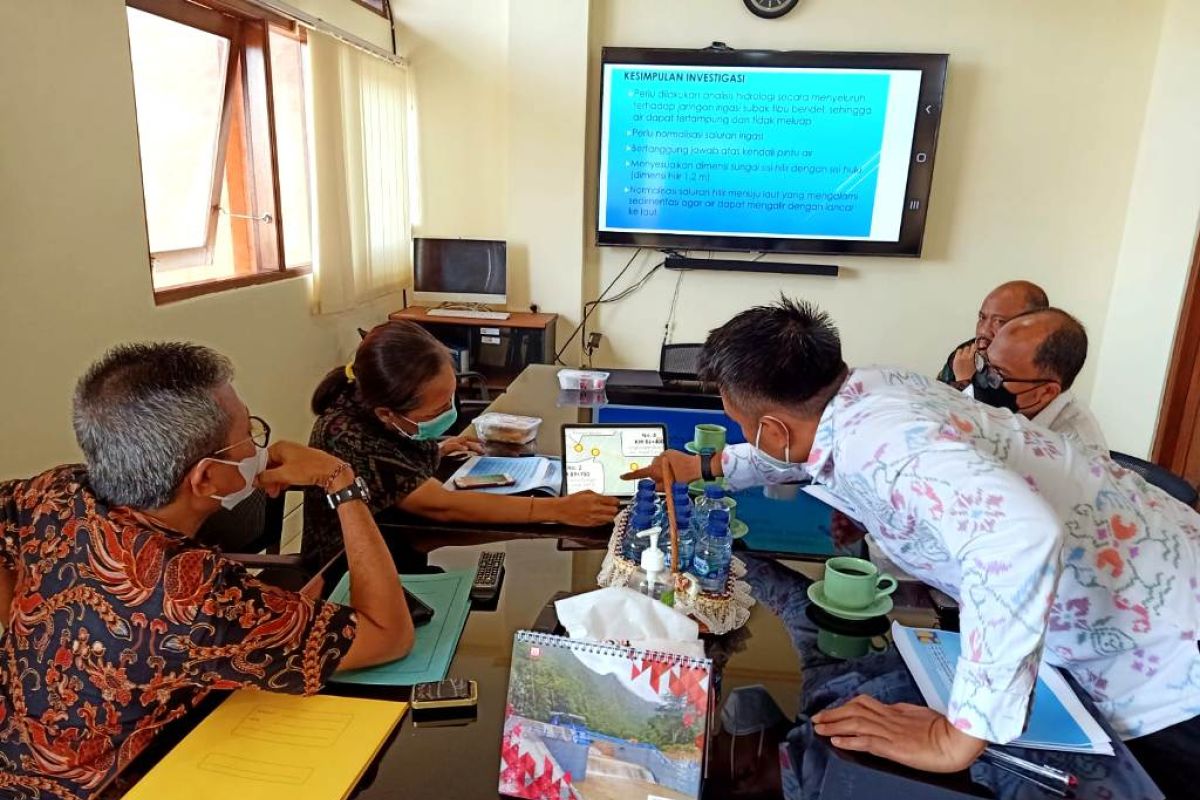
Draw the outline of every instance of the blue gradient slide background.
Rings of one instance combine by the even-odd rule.
[[[887,74],[830,74],[732,69],[718,71],[746,76],[743,83],[706,83],[628,78],[630,73],[647,69],[616,67],[611,72],[606,186],[607,196],[603,228],[674,232],[865,237],[870,235],[890,80]],[[738,94],[855,97],[853,101],[754,100]],[[807,195],[811,193],[855,192],[858,198],[831,201],[839,207],[827,210],[829,202]],[[688,102],[705,103],[712,111],[673,111],[670,107],[650,109],[647,104],[674,106]],[[791,155],[746,154],[746,149],[791,150]],[[828,113],[833,106],[856,106],[861,115]],[[712,117],[711,121],[677,119],[684,114]],[[662,93],[700,93],[701,97],[668,97]],[[678,68],[657,67],[663,73],[688,73]],[[828,170],[815,173],[798,171],[815,167]],[[807,117],[811,124],[788,124]],[[715,147],[718,153],[694,153]]]

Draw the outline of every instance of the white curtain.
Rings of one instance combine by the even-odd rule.
[[[312,97],[313,165],[315,189],[315,221],[314,310],[322,314],[337,313],[408,285],[411,273],[411,231],[409,155],[409,120],[413,113],[409,68],[378,59],[320,33],[309,32]]]

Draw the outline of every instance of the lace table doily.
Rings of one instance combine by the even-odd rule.
[[[746,623],[755,600],[751,595],[749,585],[741,579],[747,574],[744,563],[734,555],[731,562],[730,573],[725,592],[719,595],[703,592],[688,592],[676,585],[674,608],[698,621],[711,632],[719,635],[738,629]],[[622,556],[623,546],[628,531],[630,511],[627,507],[616,518],[614,528],[597,580],[600,587],[621,586],[633,588],[644,575],[640,567]]]

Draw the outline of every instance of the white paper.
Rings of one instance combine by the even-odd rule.
[[[815,483],[811,483],[803,486],[802,490],[814,498],[840,512],[854,521],[859,521],[858,512],[851,507],[823,486]]]
[[[704,658],[703,646],[699,639],[699,628],[697,622],[668,606],[626,587],[609,587],[556,601],[556,608],[559,620],[566,629],[570,638],[597,641],[614,641],[649,650],[663,651]]]

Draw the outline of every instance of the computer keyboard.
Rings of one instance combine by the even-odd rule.
[[[475,318],[497,320],[507,320],[510,316],[510,312],[482,311],[474,311],[451,309],[431,309],[426,312],[426,316],[439,317],[468,318]]]

